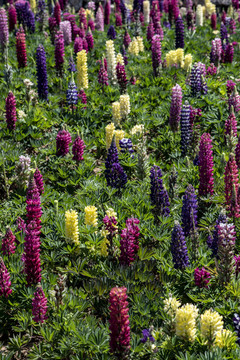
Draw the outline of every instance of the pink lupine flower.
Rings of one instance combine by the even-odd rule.
[[[27,215],[27,224],[28,224],[33,221],[35,222],[36,226],[35,230],[40,234],[41,226],[41,215],[42,217],[41,201],[39,191],[34,178],[33,174],[31,174],[30,177],[28,186],[27,190],[26,199],[27,207],[26,205]]]

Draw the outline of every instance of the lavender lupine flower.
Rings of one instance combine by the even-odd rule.
[[[237,343],[240,344],[240,316],[236,313],[234,313],[233,322],[235,330],[235,331],[237,338]]]
[[[107,86],[109,85],[108,80],[108,75],[107,70],[104,64],[105,63],[101,63],[101,64],[98,75],[98,81],[101,86],[104,87],[104,85]]]
[[[230,44],[227,44],[225,52],[224,62],[227,63],[232,63],[233,61],[234,52],[234,48],[232,44],[233,43],[228,43]]]
[[[131,139],[127,138],[124,138],[120,140],[119,143],[121,150],[122,153],[129,152],[131,155],[134,152],[133,147],[133,145]]]
[[[230,109],[230,112],[233,106],[233,108],[235,113],[238,113],[240,110],[240,97],[236,88],[236,86],[235,86],[233,91],[228,98],[229,111]]]
[[[213,165],[213,161],[212,142],[211,135],[207,133],[204,133],[201,137],[199,149],[199,176],[200,180],[199,193],[200,196],[207,196],[208,194],[213,195],[214,191]]]
[[[0,44],[2,52],[5,50],[8,44],[9,40],[9,39],[8,20],[6,12],[4,8],[0,8]]]
[[[218,251],[218,226],[221,222],[222,223],[226,224],[227,222],[227,217],[225,213],[220,213],[216,221],[216,224],[214,228],[213,235],[214,236],[209,235],[208,237],[207,244],[210,249],[211,249],[213,258],[214,257],[217,257]]]
[[[234,256],[235,242],[235,228],[234,224],[220,223],[218,226],[218,251],[219,261],[217,269],[219,275],[219,279],[221,284],[225,284],[229,283],[234,274],[235,266]]]
[[[57,135],[56,140],[56,150],[57,148],[56,155],[59,156],[64,156],[69,153],[69,145],[71,142],[72,141],[71,136],[69,132],[65,130],[60,130]]]
[[[47,299],[40,284],[39,285],[38,283],[37,288],[34,294],[34,298],[32,300],[32,310],[33,320],[38,323],[43,323],[47,318],[46,314],[47,312]]]
[[[151,47],[152,53],[152,64],[153,68],[154,76],[157,76],[158,68],[160,67],[161,61],[161,43],[160,36],[158,35],[154,35],[152,39],[152,43]]]
[[[78,94],[77,87],[73,79],[69,82],[69,85],[66,94],[66,99],[69,106],[76,105],[78,101]]]
[[[179,223],[177,222],[176,222],[172,233],[171,242],[171,249],[172,257],[174,265],[174,268],[177,269],[183,270],[184,269],[190,265],[187,246],[186,245],[185,237],[182,229]]]
[[[125,66],[118,63],[116,67],[117,82],[118,82],[120,89],[120,93],[123,94],[126,92],[128,80],[127,79],[125,70]]]
[[[47,75],[46,60],[46,56],[45,51],[43,45],[39,45],[37,49],[36,57],[37,69],[38,89],[38,95],[40,99],[48,100],[48,84]]]
[[[15,97],[11,91],[10,91],[7,96],[5,105],[6,113],[6,118],[7,128],[10,130],[14,130],[16,126],[17,117],[16,116],[16,102]]]
[[[63,33],[62,31],[58,31],[55,36],[55,65],[56,69],[59,73],[61,75],[63,71],[64,57],[64,38]]]
[[[191,71],[190,83],[191,89],[191,95],[194,97],[198,96],[201,92],[201,73],[199,68],[197,64],[194,64]]]
[[[121,253],[120,256],[119,260],[122,265],[129,266],[134,262],[137,257],[137,255],[139,247],[139,242],[140,230],[137,224],[139,224],[139,220],[137,219],[131,218],[126,221],[127,228],[123,229],[121,233],[120,248]]]
[[[60,22],[60,31],[62,31],[64,39],[64,43],[65,45],[69,45],[72,41],[72,36],[71,23],[68,21],[62,21],[64,22]]]
[[[172,94],[170,112],[170,116],[169,121],[170,127],[173,132],[177,131],[179,127],[180,117],[181,117],[182,99],[182,91],[181,87],[177,84],[172,88]]]
[[[128,32],[127,31],[126,29],[124,35],[123,43],[126,49],[127,49],[131,42],[131,38]]]
[[[73,159],[74,160],[78,163],[78,162],[83,161],[83,156],[85,147],[86,147],[84,142],[80,137],[79,135],[78,135],[75,140],[72,147]]]
[[[8,228],[4,237],[2,240],[2,245],[1,250],[3,255],[10,256],[10,254],[14,254],[15,252],[16,245],[15,244],[16,238],[13,234],[12,230],[9,228]]]
[[[35,221],[30,221],[27,226],[26,232],[24,240],[25,240],[24,247],[24,271],[26,275],[28,285],[36,284],[41,281],[41,273],[40,250],[40,240],[39,233],[36,229],[37,225]]]
[[[176,49],[180,48],[184,48],[184,25],[183,21],[181,17],[178,17],[178,18],[175,24],[176,25],[175,30],[176,34],[175,35],[175,45]]]
[[[43,177],[39,169],[37,167],[34,173],[34,179],[36,183],[37,188],[40,196],[44,193],[44,188]]]
[[[94,48],[94,40],[91,30],[89,30],[86,35],[86,40],[88,45],[88,49],[91,50]]]
[[[202,269],[196,268],[194,272],[194,277],[195,285],[199,287],[200,288],[208,288],[208,284],[209,282],[211,277],[210,273],[205,270],[203,266]]]
[[[143,337],[140,341],[143,343],[146,343],[149,338],[150,343],[151,342],[155,342],[155,340],[153,336],[151,334],[151,330],[147,329],[146,329],[142,330],[142,332]]]
[[[39,191],[34,178],[33,174],[31,174],[29,180],[28,188],[27,189],[26,199],[27,207],[26,205],[27,215],[27,224],[34,221],[35,225],[35,226],[34,230],[37,231],[37,234],[40,234],[41,226],[41,215],[42,217],[41,201]]]
[[[116,287],[111,289],[110,294],[110,317],[109,321],[110,325],[109,327],[110,331],[110,345],[111,353],[115,354],[116,356],[124,358],[124,356],[126,357],[129,352],[130,348],[130,331],[128,309],[127,293],[127,289],[124,287]]]
[[[110,26],[107,33],[108,38],[112,40],[116,39],[116,33],[115,29],[113,25],[110,25]]]
[[[183,231],[186,237],[190,235],[190,232],[196,228],[197,228],[197,211],[198,207],[197,196],[196,196],[194,187],[192,185],[188,185],[183,198],[182,215],[181,213]]]
[[[154,212],[159,216],[163,216],[167,217],[170,213],[169,206],[170,206],[168,193],[166,189],[164,188],[162,178],[162,172],[159,166],[154,165],[151,169],[150,172],[151,194],[150,193],[151,205],[154,206]]]
[[[180,121],[181,131],[181,152],[182,156],[186,156],[188,151],[191,135],[190,116],[190,106],[187,101],[186,101],[182,108],[181,113]]]
[[[6,267],[2,258],[0,256],[0,296],[8,297],[12,292],[11,286],[10,275]]]
[[[17,13],[15,8],[14,5],[11,4],[8,9],[8,14],[9,30],[10,32],[14,30],[17,23]]]

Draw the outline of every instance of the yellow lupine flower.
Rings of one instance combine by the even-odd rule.
[[[115,133],[115,140],[116,146],[119,152],[121,150],[120,148],[119,141],[123,139],[125,135],[125,132],[122,130],[115,130],[114,135]]]
[[[184,63],[184,50],[182,48],[178,48],[176,51],[177,64],[182,67]]]
[[[89,9],[85,9],[85,12],[87,20],[91,19],[89,18],[94,19],[94,12],[93,11]]]
[[[177,63],[177,54],[175,50],[173,50],[169,51],[166,55],[166,61],[167,67],[168,67]]]
[[[133,38],[133,39],[128,48],[128,52],[134,55],[138,55],[139,53],[139,46],[138,42],[136,38]]]
[[[124,94],[126,95],[121,95],[120,98],[120,112],[121,118],[126,118],[127,116],[130,112],[130,98],[128,94]]]
[[[185,340],[193,342],[195,340],[196,336],[196,319],[198,314],[198,310],[197,307],[191,304],[187,304],[176,310],[176,335],[184,339]]]
[[[214,344],[220,348],[228,348],[229,350],[233,347],[235,346],[236,336],[237,335],[229,330],[223,329],[216,333],[216,336]]]
[[[136,125],[132,128],[131,133],[131,135],[140,134],[142,134],[144,131],[144,124],[138,124],[140,125]]]
[[[181,304],[176,298],[168,297],[170,298],[166,299],[163,301],[165,305],[164,307],[164,311],[165,311],[172,317],[174,317],[178,308],[182,305]]]
[[[107,257],[108,255],[108,246],[109,242],[107,238],[108,233],[109,233],[106,229],[102,229],[101,231],[100,229],[100,233],[104,238],[102,242],[101,241],[100,254],[103,256]]]
[[[78,213],[74,210],[67,210],[65,213],[65,232],[66,240],[69,241],[69,240],[76,244],[77,246],[79,243],[79,239],[78,220]]]
[[[109,208],[106,210],[106,214],[109,218],[112,217],[114,217],[117,221],[117,213],[113,210],[115,209]]]
[[[184,70],[189,71],[190,71],[191,67],[192,67],[192,63],[193,59],[191,54],[187,54],[185,57],[184,62]]]
[[[139,36],[136,38],[136,39],[138,43],[139,51],[139,52],[143,52],[144,50],[143,38]]]
[[[106,136],[106,149],[108,150],[111,145],[112,139],[114,134],[115,128],[115,127],[114,123],[110,123],[112,124],[108,124],[105,128]]]
[[[88,76],[87,59],[87,55],[86,50],[81,50],[81,51],[77,53],[77,81],[79,89],[87,89],[88,87]]]
[[[86,206],[84,210],[85,212],[85,224],[88,225],[92,226],[97,227],[98,223],[97,212],[97,208],[94,206]]]
[[[223,328],[223,319],[221,315],[217,312],[210,309],[211,310],[206,310],[201,316],[200,324],[201,330],[201,334],[207,339],[211,341],[215,338],[217,332],[222,330]]]
[[[36,6],[36,0],[30,0],[30,5],[31,9],[35,14]]]
[[[124,65],[124,61],[123,57],[121,53],[118,53],[116,59],[116,64],[121,63],[119,64]]]
[[[117,102],[112,103],[112,110],[113,120],[117,123],[119,123],[121,119],[120,108],[120,102],[116,101]]]

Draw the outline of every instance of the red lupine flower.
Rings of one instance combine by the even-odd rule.
[[[16,49],[17,53],[18,67],[21,68],[26,67],[27,65],[27,61],[26,46],[25,35],[24,31],[22,27],[21,26],[18,32],[17,31],[16,40]]]
[[[17,23],[17,13],[15,8],[14,5],[10,5],[8,11],[8,16],[9,30],[10,32],[14,30]]]

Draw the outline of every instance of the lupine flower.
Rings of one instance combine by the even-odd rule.
[[[239,0],[232,0],[232,5],[234,9],[238,10],[239,8]]]
[[[119,123],[121,119],[120,106],[120,102],[115,102],[113,103],[112,104],[112,112],[113,118],[116,123]]]
[[[131,42],[131,38],[128,32],[127,31],[126,29],[124,35],[123,43],[126,49],[127,49]]]
[[[235,271],[234,251],[235,247],[235,228],[233,224],[221,223],[218,226],[218,250],[219,262],[217,266],[217,269],[219,277],[220,283],[224,284],[229,283]]]
[[[131,155],[134,152],[133,147],[133,145],[131,139],[124,138],[120,140],[119,143],[121,150],[122,153],[126,152],[126,151],[130,153]]]
[[[212,40],[212,46],[210,55],[210,59],[211,63],[213,63],[217,66],[220,62],[222,58],[223,49],[222,48],[221,40],[218,38],[214,39],[216,40]]]
[[[86,35],[86,40],[88,45],[88,49],[91,50],[94,48],[94,40],[91,30],[89,30]]]
[[[24,241],[25,239],[24,248],[24,271],[27,277],[27,281],[28,285],[36,284],[41,281],[41,273],[40,250],[40,243],[39,232],[37,229],[37,225],[35,221],[33,220],[28,223],[26,231]]]
[[[176,49],[180,48],[184,48],[184,25],[183,21],[181,17],[179,17],[176,22],[175,33],[176,31],[175,38],[175,45]]]
[[[27,224],[31,223],[29,222],[34,222],[35,226],[34,231],[36,232],[36,236],[40,234],[41,226],[41,220],[42,212],[40,194],[33,174],[32,172],[29,178],[29,182],[27,190],[26,199],[27,207],[26,205],[27,217]]]
[[[226,86],[227,90],[227,94],[229,98],[230,96],[234,90],[236,85],[237,84],[232,81],[232,80],[228,80]]]
[[[85,212],[85,224],[91,226],[97,227],[98,225],[98,219],[97,208],[94,206],[86,206],[84,210]]]
[[[220,32],[221,36],[221,40],[223,49],[225,48],[226,44],[228,44],[228,34],[226,26],[223,24],[225,23],[221,23]]]
[[[75,39],[74,44],[74,53],[76,54],[82,51],[80,50],[83,50],[83,42],[82,38],[81,38],[77,36]]]
[[[207,75],[212,75],[210,76],[216,75],[217,71],[217,69],[213,63],[211,63],[209,67],[207,69]]]
[[[187,54],[184,59],[184,64],[183,66],[185,71],[189,72],[191,69],[192,65],[192,61],[193,59],[191,54]]]
[[[89,7],[87,8],[94,11],[95,9],[95,5],[94,1],[89,1],[87,5]]]
[[[29,7],[29,2],[28,2],[24,0],[19,0],[15,2],[15,6],[17,13],[17,17],[18,23],[23,25],[24,29],[27,25],[27,14]]]
[[[32,300],[32,310],[33,320],[38,323],[43,323],[47,318],[47,314],[46,316],[47,310],[47,299],[40,284],[37,286],[36,292],[34,293],[34,297]]]
[[[133,39],[128,48],[128,51],[130,54],[137,55],[135,56],[139,55],[139,46],[138,42],[136,38],[133,38]]]
[[[171,294],[170,297],[168,299],[164,299],[163,301],[164,305],[164,311],[173,318],[175,317],[177,309],[181,306],[181,303],[175,298],[171,297]]]
[[[181,218],[182,218],[183,229],[185,236],[189,236],[191,232],[192,230],[193,232],[196,227],[197,229],[197,211],[198,205],[197,198],[194,187],[192,185],[188,185],[183,198],[183,202]]]
[[[136,41],[137,39],[139,50],[139,52],[143,52],[144,50],[143,38],[139,36],[137,36]]]
[[[57,70],[60,74],[62,74],[64,61],[64,55],[65,57],[64,50],[64,38],[63,33],[62,31],[58,31],[55,36],[55,66]]]
[[[219,243],[218,236],[218,225],[221,223],[227,223],[227,218],[225,213],[220,213],[217,220],[216,219],[216,224],[214,228],[213,235],[214,236],[209,235],[208,237],[207,244],[209,248],[210,248],[212,252],[212,256],[217,257],[218,251],[218,241]]]
[[[57,22],[55,17],[50,17],[48,20],[49,29],[51,37],[51,40],[53,44],[54,42],[55,34],[57,30]]]
[[[217,312],[210,309],[211,310],[206,310],[201,316],[200,323],[200,327],[201,335],[204,337],[211,343],[215,340],[216,334],[223,329],[223,325],[224,325],[222,316]]]
[[[211,16],[211,26],[213,30],[216,30],[217,21],[217,17],[216,13],[213,13]]]
[[[39,45],[37,49],[36,57],[37,69],[38,89],[38,95],[40,99],[48,100],[48,84],[47,75],[46,60],[46,56],[45,51],[43,45]]]
[[[86,103],[87,105],[87,98],[86,94],[82,88],[80,91],[79,89],[78,98],[79,98],[81,103],[85,105]],[[83,109],[86,109],[86,106],[84,106]]]
[[[194,342],[194,341],[196,337],[196,319],[198,315],[198,310],[196,306],[191,304],[187,304],[176,310],[176,334],[177,336],[182,338],[186,341]]]
[[[8,45],[9,41],[9,35],[8,24],[8,20],[6,12],[4,8],[0,8],[0,44],[2,51],[3,52]]]
[[[104,31],[104,18],[102,10],[100,6],[99,7],[96,14],[96,18],[95,27],[97,31]]]
[[[69,145],[71,142],[72,141],[71,136],[69,132],[65,130],[60,130],[57,135],[56,140],[56,145],[57,153],[56,151],[57,156],[64,156],[69,153]]]
[[[77,71],[76,66],[74,62],[74,60],[72,56],[69,58],[69,65],[68,70],[71,74],[72,73]]]
[[[61,8],[59,2],[57,1],[54,8],[54,16],[56,20],[57,26],[59,26],[61,21]]]
[[[238,190],[239,186],[238,181],[238,170],[236,162],[233,154],[230,154],[230,156],[226,166],[224,175],[225,189],[225,199],[227,207],[227,211],[229,212],[229,216],[238,218],[240,215],[239,213],[240,209],[238,202]]]
[[[160,67],[161,61],[161,45],[160,36],[158,35],[154,35],[152,39],[152,43],[151,47],[152,53],[152,64],[153,68],[154,76],[157,76],[158,68]]]
[[[80,137],[79,135],[78,135],[75,140],[72,147],[73,159],[74,160],[77,162],[83,161],[83,156],[85,147],[86,147],[84,142]]]
[[[122,17],[120,13],[115,13],[115,23],[116,27],[121,27],[122,25]]]
[[[170,207],[168,194],[166,189],[164,188],[162,178],[162,172],[159,166],[154,165],[151,169],[150,171],[151,189],[150,200],[151,198],[151,205],[154,206],[154,212],[159,216],[163,216],[167,217],[170,214],[169,205]]]
[[[114,44],[113,40],[110,40],[106,41],[107,60],[108,68],[107,66],[108,77],[110,81],[114,84],[115,84],[117,79],[116,76],[116,58]]]
[[[3,296],[7,298],[12,292],[11,286],[10,275],[6,267],[2,258],[0,256],[0,296]]]
[[[5,106],[6,114],[6,118],[7,128],[10,130],[14,130],[16,126],[17,117],[16,116],[16,102],[15,97],[11,91],[10,90],[6,99]]]
[[[230,95],[229,94],[228,100],[229,110],[231,110],[232,106],[233,106],[235,114],[236,112],[237,114],[240,110],[240,97],[236,88],[236,86],[235,85],[234,89]]]
[[[235,330],[235,333],[237,337],[237,342],[239,345],[240,341],[240,316],[236,313],[234,313],[233,322]]]
[[[121,252],[119,260],[122,265],[130,266],[135,260],[137,257],[137,255],[139,247],[139,240],[140,230],[137,224],[139,224],[139,219],[129,218],[126,222],[127,227],[126,228],[122,230],[121,235],[120,246],[120,250]]]
[[[179,127],[180,117],[181,117],[182,99],[182,91],[181,87],[177,84],[172,89],[172,94],[170,112],[170,116],[169,120],[170,126],[172,131],[177,131]]]
[[[238,168],[240,168],[240,136],[238,139],[238,142],[235,149],[235,158],[237,165]]]
[[[189,30],[193,30],[194,28],[194,14],[191,8],[189,11],[188,9],[186,16],[187,26]]]
[[[148,0],[144,0],[146,1],[143,1],[143,6],[144,22],[145,24],[149,24],[150,18],[150,2]]]
[[[75,80],[71,80],[69,84],[68,89],[66,93],[66,98],[69,106],[72,106],[77,104],[78,100],[78,94],[77,87],[74,81]]]
[[[232,17],[229,24],[229,33],[231,34],[235,34],[236,32],[236,23],[234,19]]]
[[[87,59],[87,55],[85,50],[81,50],[77,55],[77,75],[78,85],[79,89],[87,89],[88,87],[88,74]]]
[[[125,67],[126,66],[122,65],[118,62],[116,68],[116,73],[117,79],[120,89],[121,94],[125,93],[126,91],[128,81],[126,76]],[[120,99],[120,112],[121,110],[121,97]],[[128,98],[130,97],[127,94]],[[129,106],[130,108],[130,103]]]
[[[235,266],[235,271],[236,277],[237,277],[240,271],[240,256],[238,255],[239,256],[234,256]]]
[[[172,233],[171,244],[171,250],[174,266],[175,269],[179,269],[182,270],[189,266],[191,264],[189,263],[188,250],[186,244],[185,237],[182,228],[179,223],[176,222]]]
[[[30,172],[31,157],[21,155],[19,158],[19,162],[16,165],[16,166],[15,170],[18,178],[18,182],[23,186],[28,185],[28,183]]]
[[[124,138],[125,134],[126,133],[122,130],[115,130],[114,132],[116,145],[119,152],[120,151],[120,147],[119,143],[121,139],[122,140]]]
[[[154,27],[152,22],[150,22],[147,28],[147,39],[150,43],[151,42],[154,35]]]
[[[110,40],[112,40],[116,39],[116,33],[115,29],[113,25],[110,25],[109,29],[108,30],[107,35]]]
[[[181,152],[182,156],[186,156],[188,151],[190,140],[191,135],[190,116],[190,106],[187,101],[185,103],[182,108],[181,113],[180,121],[181,131]]]
[[[130,349],[130,331],[128,310],[127,293],[127,289],[124,287],[116,287],[111,289],[110,294],[110,317],[109,321],[110,325],[109,327],[110,331],[110,346],[111,352],[118,356],[122,356],[127,355]]]
[[[15,252],[16,245],[15,244],[16,238],[13,234],[12,230],[9,228],[8,228],[4,237],[2,240],[2,245],[1,250],[3,255],[7,255],[9,258],[10,254],[14,254]]]
[[[199,95],[201,91],[201,73],[199,68],[197,64],[194,64],[194,66],[192,68],[190,81],[191,89],[191,95],[195,97]]]
[[[34,14],[30,9],[30,7],[27,12],[27,16],[26,18],[27,22],[27,26],[30,32],[33,33],[35,32],[35,18]],[[44,22],[44,19],[43,20]]]
[[[40,172],[38,168],[37,167],[34,173],[34,179],[40,196],[41,195],[44,193],[44,186],[42,174]]]
[[[104,65],[105,64],[101,63],[98,75],[98,80],[99,84],[101,84],[103,88],[105,84],[105,86],[108,86],[109,85],[108,80],[108,75],[107,70]]]
[[[106,136],[106,149],[108,150],[111,145],[115,129],[115,127],[114,123],[110,123],[112,124],[108,124],[105,128]]]
[[[85,37],[82,39],[83,43],[83,50],[87,51],[85,52],[88,53],[88,43]]]
[[[84,8],[81,8],[79,11],[79,20],[80,26],[81,26],[86,30],[87,30],[87,26],[86,13]]]
[[[124,171],[122,167],[120,165],[118,161],[118,151],[115,142],[113,138],[110,148],[108,150],[107,158],[105,164],[105,176],[107,181],[107,185],[119,189],[124,187],[127,182],[127,176]]]
[[[234,52],[234,48],[232,44],[233,43],[228,43],[230,44],[227,44],[225,52],[224,62],[227,63],[232,63],[233,61]]]
[[[62,21],[64,22],[60,22],[60,31],[62,31],[64,39],[64,43],[65,45],[69,45],[72,41],[72,36],[71,23],[68,21]]]
[[[234,136],[232,137],[237,137],[237,123],[236,118],[235,116],[233,106],[231,110],[231,114],[230,112],[229,116],[225,123],[225,136],[230,135]]]
[[[17,13],[15,8],[14,5],[11,4],[9,7],[8,12],[8,16],[9,30],[10,32],[14,30],[17,23]]]
[[[27,65],[27,61],[26,46],[25,35],[24,31],[22,27],[20,27],[20,28],[16,35],[16,50],[17,54],[18,66],[20,68],[26,67]]]
[[[79,245],[79,238],[78,219],[78,213],[74,210],[70,209],[72,210],[67,210],[65,213],[65,233],[66,241],[69,241],[75,244],[75,245]]]
[[[121,118],[127,118],[127,117],[130,112],[130,98],[128,94],[123,94],[125,95],[120,95],[120,112]]]
[[[208,288],[208,284],[209,282],[211,277],[210,273],[205,270],[203,266],[202,269],[196,268],[194,272],[194,277],[195,285],[199,287],[200,288]]]
[[[94,20],[90,18],[88,21],[88,28],[92,29],[90,30],[93,31],[95,30],[95,25]]]
[[[196,16],[196,24],[197,28],[199,26],[203,26],[203,9],[201,5],[199,4],[197,5]]]
[[[229,347],[229,343],[235,343],[236,341],[236,335],[232,332],[230,330],[222,329],[222,330],[217,332],[215,340],[214,345],[219,347],[220,348],[227,348]]]
[[[24,233],[26,229],[26,224],[24,220],[20,217],[18,217],[16,222],[17,224],[17,229],[18,231],[22,231]]]
[[[110,0],[106,1],[106,2],[104,10],[104,23],[105,25],[109,25],[110,21],[110,15],[111,7]]]
[[[213,165],[212,142],[211,135],[206,133],[204,133],[201,137],[199,148],[199,176],[200,180],[199,193],[200,196],[213,195],[214,191]]]
[[[146,329],[142,330],[142,332],[143,337],[140,341],[143,343],[146,343],[149,338],[150,343],[151,342],[155,342],[155,340],[153,336],[152,337],[151,332],[149,329]],[[144,1],[144,2],[148,2],[149,3],[148,1]]]
[[[113,252],[113,239],[118,229],[117,222],[117,215],[115,211],[111,208],[110,208],[106,210],[106,215],[103,219],[104,227],[105,228],[100,231],[102,236],[106,239],[103,240],[102,247],[102,255],[107,256],[109,252],[109,251]]]

